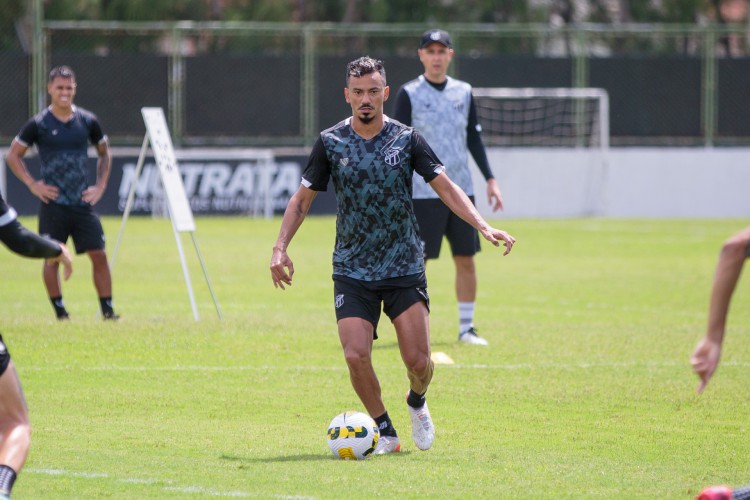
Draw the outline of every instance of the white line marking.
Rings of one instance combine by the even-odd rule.
[[[259,366],[115,366],[73,366],[69,365],[49,366],[33,366],[23,365],[20,371],[42,371],[47,372],[76,370],[86,372],[110,371],[115,372],[185,372],[202,371],[206,372],[281,371],[305,372],[316,371],[322,372],[333,371],[338,372],[347,370],[347,366],[331,366],[327,367],[304,365],[297,365],[288,367],[267,365]],[[689,359],[686,355],[685,362],[669,361],[616,362],[590,363],[546,363],[468,364],[458,363],[451,365],[443,365],[447,369],[480,369],[511,370],[540,368],[571,369],[612,368],[634,367],[657,368],[683,366],[689,366]],[[750,367],[750,361],[722,361],[722,366],[745,367]]]
[[[223,491],[211,488],[205,488],[198,486],[172,486],[170,481],[165,481],[150,479],[128,478],[118,478],[105,473],[73,472],[56,469],[45,469],[25,468],[22,473],[65,476],[92,479],[98,479],[102,478],[109,479],[119,482],[133,484],[155,485],[160,483],[164,483],[168,484],[159,488],[165,491],[224,497],[237,497],[250,498],[254,497],[269,498],[276,498],[284,500],[317,500],[318,497],[297,495],[270,495],[266,493],[252,493],[240,491]]]

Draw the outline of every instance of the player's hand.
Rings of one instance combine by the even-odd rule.
[[[496,180],[494,178],[487,181],[487,195],[488,203],[494,212],[495,211],[501,210],[504,208],[502,194]]]
[[[275,287],[285,290],[285,284],[291,286],[294,272],[294,266],[286,251],[274,246],[270,267],[273,282]]]
[[[713,340],[708,337],[704,337],[697,346],[691,357],[691,364],[695,373],[697,374],[701,381],[696,391],[700,394],[704,390],[718,366],[721,354],[722,347],[720,342]]]
[[[94,186],[90,186],[83,191],[82,196],[82,201],[88,203],[92,206],[96,204],[102,197],[105,190],[95,185]]]
[[[63,265],[63,277],[66,282],[69,279],[73,271],[72,266],[72,257],[70,252],[68,248],[62,243],[58,242],[61,248],[61,254],[56,257],[51,259],[47,259],[47,264],[50,265],[53,263],[59,263]]]
[[[506,249],[502,256],[508,255],[516,241],[514,237],[505,231],[489,227],[487,229],[481,231],[484,238],[497,247],[499,247],[502,241]]]
[[[51,201],[56,200],[59,194],[58,188],[52,185],[48,185],[42,180],[37,180],[30,184],[29,187],[30,192],[44,203],[47,204]]]

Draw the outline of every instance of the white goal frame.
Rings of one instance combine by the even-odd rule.
[[[597,131],[599,138],[600,149],[608,150],[610,133],[609,116],[609,97],[606,89],[589,87],[581,88],[567,88],[563,87],[553,88],[521,87],[516,88],[510,87],[483,87],[472,89],[474,97],[484,97],[510,99],[553,98],[590,99],[595,99],[599,101],[597,122]]]
[[[574,126],[578,131],[572,143],[567,146],[539,144],[529,145],[521,145],[513,144],[493,146],[505,150],[509,148],[531,147],[540,149],[555,148],[590,151],[593,168],[588,172],[585,189],[586,207],[584,215],[594,216],[603,214],[606,210],[607,201],[606,186],[608,171],[610,139],[609,98],[606,89],[589,87],[581,88],[560,87],[555,88],[521,87],[480,87],[471,89],[475,98],[522,99],[572,99],[574,103]],[[589,130],[586,113],[585,100],[597,100],[598,104],[595,116]],[[596,142],[588,144],[587,139],[594,135],[598,136]],[[484,133],[486,138],[490,131],[485,128]],[[480,125],[484,125],[480,117]]]

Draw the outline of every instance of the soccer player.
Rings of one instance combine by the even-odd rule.
[[[78,254],[86,252],[92,261],[94,286],[98,295],[102,315],[105,320],[119,319],[112,307],[112,281],[106,253],[104,233],[100,220],[92,208],[102,197],[109,179],[111,158],[107,138],[96,116],[90,112],[73,104],[76,91],[76,79],[72,70],[66,66],[58,66],[49,73],[47,89],[51,99],[51,105],[26,123],[12,142],[6,161],[12,171],[42,203],[39,214],[39,232],[64,243],[71,235]],[[44,266],[43,277],[47,292],[58,319],[66,320],[70,317],[64,305],[57,263]],[[23,156],[33,144],[37,145],[41,163],[41,179],[33,179],[23,160]],[[88,162],[87,148],[89,140],[96,148],[98,155],[96,183],[90,187],[87,180]]]
[[[0,499],[9,499],[13,485],[27,458],[30,444],[30,425],[28,411],[18,376],[5,343],[0,335]],[[46,265],[62,263],[64,268],[63,276],[66,281],[72,272],[71,255],[65,245],[39,236],[26,229],[16,220],[16,212],[0,197],[0,241],[12,251],[24,256],[48,259]]]
[[[474,201],[474,192],[468,157],[469,151],[487,182],[487,198],[494,212],[503,208],[502,194],[490,168],[480,133],[471,87],[468,83],[449,77],[447,72],[454,53],[450,35],[442,30],[429,30],[422,35],[418,54],[425,73],[401,87],[397,93],[393,110],[393,118],[407,125],[415,127],[424,137],[442,161],[452,180]],[[439,258],[443,236],[447,237],[452,253],[456,271],[455,282],[459,321],[458,340],[467,344],[488,345],[487,341],[478,335],[473,323],[477,290],[477,281],[474,256],[481,248],[477,230],[448,209],[440,200],[436,192],[422,179],[415,175],[413,183],[414,209],[417,217],[426,260]]]
[[[372,363],[372,350],[382,306],[393,324],[410,385],[406,400],[412,424],[412,437],[418,449],[427,450],[432,446],[435,432],[425,395],[433,374],[433,363],[430,357],[428,298],[423,256],[411,200],[411,185],[414,171],[424,178],[450,208],[475,227],[495,246],[505,245],[505,255],[511,251],[515,239],[504,231],[489,226],[465,194],[445,173],[445,169],[422,136],[415,130],[388,118],[382,111],[389,94],[383,62],[363,56],[347,64],[344,96],[352,111],[352,116],[321,132],[313,147],[299,187],[287,206],[269,264],[274,286],[283,289],[292,283],[294,264],[286,251],[318,192],[326,190],[331,179],[337,199],[336,239],[333,255],[334,302],[340,340],[354,390],[379,427],[381,435],[375,454],[399,452],[400,443],[381,396],[381,388]]]
[[[699,394],[704,390],[718,366],[721,354],[730,302],[740,276],[745,261],[750,255],[750,225],[730,237],[724,244],[721,250],[713,282],[709,305],[707,330],[705,336],[699,343],[692,355],[691,362],[694,371],[700,379],[698,390]]]

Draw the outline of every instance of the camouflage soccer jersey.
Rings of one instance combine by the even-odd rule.
[[[415,172],[427,182],[431,181],[445,169],[421,135],[412,128],[386,117],[383,128],[373,139],[364,139],[353,131],[350,118],[322,132],[314,146],[302,180],[303,185],[316,191],[325,191],[330,178],[333,183],[337,200],[337,233],[333,256],[333,274],[365,281],[372,281],[424,273],[424,261],[417,223],[412,207],[412,179]]]
[[[43,110],[24,125],[16,138],[19,143],[28,148],[36,143],[41,163],[41,176],[45,183],[56,186],[60,193],[54,203],[71,206],[86,206],[88,204],[82,201],[82,193],[88,186],[88,143],[96,145],[106,138],[95,115],[84,109],[74,105],[72,118],[67,122],[61,122],[47,109]]]

